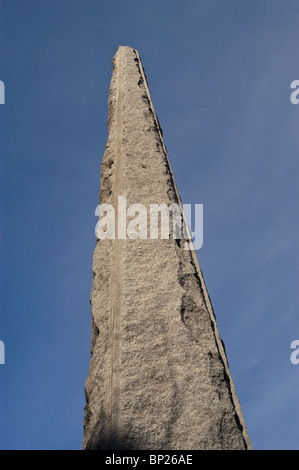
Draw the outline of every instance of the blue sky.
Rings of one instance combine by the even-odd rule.
[[[290,83],[299,78],[298,49],[299,3],[294,0],[185,0],[144,1],[98,0],[0,0],[0,78],[6,86],[6,104],[0,107],[1,194],[0,217],[1,303],[0,338],[6,346],[6,365],[0,365],[0,449],[81,449],[85,383],[89,362],[91,315],[89,301],[92,279],[92,256],[95,245],[95,209],[98,203],[100,165],[107,137],[107,101],[113,57],[119,45],[129,45],[138,49],[146,72],[153,101],[162,128],[172,167],[183,203],[204,204],[204,245],[197,253],[216,315],[221,336],[226,346],[230,367],[254,449],[299,449],[298,406],[299,366],[290,362],[290,343],[299,337],[298,302],[298,189],[299,107],[290,103]]]

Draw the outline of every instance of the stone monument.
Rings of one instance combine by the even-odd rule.
[[[167,239],[146,237],[128,238],[123,226],[117,228],[115,237],[97,240],[93,260],[91,360],[85,387],[86,403],[85,407],[83,449],[182,450],[195,449],[251,449],[250,442],[209,297],[195,251],[185,248],[184,241],[171,236]],[[119,217],[119,197],[125,197],[127,207],[133,204],[141,204],[148,209],[153,204],[182,205],[171,169],[160,126],[155,113],[143,67],[138,52],[128,46],[120,46],[113,60],[113,72],[109,92],[108,115],[108,137],[101,168],[100,191],[100,203],[111,204],[115,209],[115,215]]]

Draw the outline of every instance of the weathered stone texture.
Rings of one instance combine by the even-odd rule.
[[[90,369],[85,386],[86,399],[83,449],[162,449],[166,450],[199,449],[246,449],[251,447],[208,295],[195,253],[184,249],[183,243],[171,238],[167,240],[97,240],[93,262],[93,283],[91,296],[92,316],[92,332]],[[127,204],[140,203],[149,208],[150,204],[181,203],[170,167],[159,124],[154,111],[138,52],[129,47],[120,47],[113,60],[113,72],[109,94],[109,133],[101,168],[100,203],[110,203],[117,207],[117,197],[124,194],[127,198]]]

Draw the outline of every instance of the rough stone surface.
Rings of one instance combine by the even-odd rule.
[[[85,408],[83,449],[140,449],[161,450],[206,449],[250,449],[250,443],[209,298],[195,252],[186,250],[179,241],[171,239],[103,240],[97,241],[93,261],[91,362],[85,386],[86,404]],[[139,202],[149,208],[149,204],[181,203],[173,177],[158,121],[155,114],[141,62],[137,50],[120,46],[113,60],[113,71],[109,93],[108,138],[101,169],[100,202],[113,204],[116,209],[119,195],[126,195],[128,205]]]

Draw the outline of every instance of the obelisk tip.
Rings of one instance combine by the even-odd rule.
[[[132,47],[127,45],[120,45],[119,44],[118,49],[116,53],[117,53],[121,50],[119,49],[128,50],[133,50],[131,51],[137,50]]]

